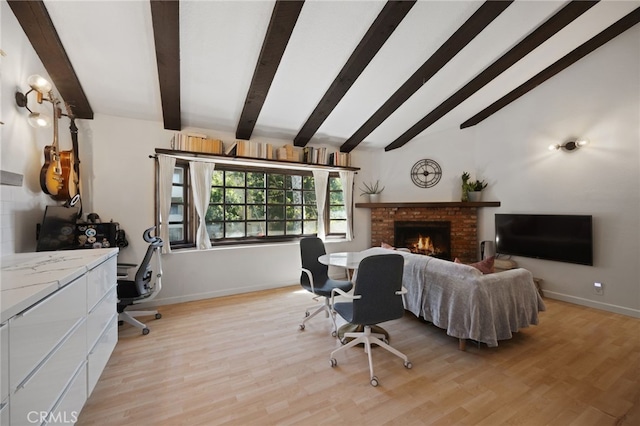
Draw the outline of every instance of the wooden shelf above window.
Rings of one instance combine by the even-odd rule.
[[[498,201],[482,201],[480,202],[391,202],[369,203],[356,203],[354,207],[361,208],[441,208],[452,207],[467,208],[490,207],[500,207],[501,203]]]
[[[202,161],[209,161],[222,164],[232,164],[254,166],[269,168],[278,168],[292,170],[314,170],[341,171],[349,170],[352,171],[357,171],[361,168],[354,167],[338,166],[287,161],[282,160],[266,159],[248,157],[230,156],[211,154],[187,151],[183,151],[155,148],[156,154],[162,154],[172,156],[176,158],[187,160],[199,159]]]

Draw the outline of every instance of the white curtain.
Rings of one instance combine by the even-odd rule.
[[[159,193],[159,236],[164,242],[161,253],[171,253],[169,238],[169,217],[171,205],[172,188],[173,176],[176,160],[175,158],[160,154],[158,155],[159,175],[158,187]]]
[[[208,249],[212,247],[206,227],[205,218],[211,195],[211,183],[213,172],[215,168],[215,163],[198,161],[190,161],[189,166],[192,185],[191,186],[195,208],[199,218],[199,223],[196,238],[196,249]]]
[[[353,237],[352,225],[353,201],[353,193],[354,171],[340,171],[339,174],[342,185],[343,190],[343,194],[347,220],[346,227],[346,237],[345,237],[347,241],[352,241]]]
[[[326,236],[326,232],[324,223],[325,219],[325,206],[329,172],[322,170],[313,170],[313,174],[315,187],[316,202],[318,218],[317,233],[317,237],[324,241]]]

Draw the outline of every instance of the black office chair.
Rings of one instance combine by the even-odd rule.
[[[138,316],[145,316],[154,315],[157,320],[163,316],[156,310],[152,311],[124,311],[128,307],[137,304],[148,302],[154,298],[161,289],[161,279],[162,273],[161,258],[158,251],[163,245],[163,241],[159,237],[149,235],[155,228],[155,226],[144,231],[143,235],[143,239],[149,243],[146,253],[138,268],[133,280],[121,279],[117,279],[117,294],[118,298],[117,311],[119,314],[119,322],[123,321],[141,329],[143,335],[149,334],[150,330],[146,325],[135,318]],[[157,254],[157,272],[153,281],[153,273],[151,265],[151,261],[154,254]]]
[[[337,288],[345,292],[351,291],[352,283],[349,281],[331,279],[328,275],[328,266],[323,264],[318,261],[319,256],[326,254],[324,244],[321,239],[314,237],[307,237],[300,240],[300,249],[302,265],[302,273],[300,279],[300,283],[303,288],[315,295],[314,299],[323,298],[323,304],[312,313],[306,310],[305,317],[300,325],[300,330],[304,330],[306,321],[307,321],[319,313],[325,311],[327,318],[331,312],[331,307],[329,303],[333,288]],[[336,335],[335,326],[332,334]]]
[[[364,326],[364,331],[345,333],[344,338],[355,338],[347,344],[333,351],[330,356],[330,363],[332,367],[337,366],[336,354],[362,343],[366,345],[364,349],[368,356],[371,385],[375,387],[379,383],[378,378],[374,375],[371,351],[371,347],[374,343],[404,360],[404,366],[410,369],[412,365],[407,356],[389,345],[384,334],[372,333],[371,329],[373,325],[403,317],[404,311],[402,296],[407,291],[402,286],[404,260],[403,256],[396,254],[386,254],[366,257],[360,262],[355,282],[354,295],[350,295],[336,289],[332,293],[331,302],[334,318],[336,313],[352,324]],[[350,302],[334,302],[334,298],[337,294],[353,300]]]

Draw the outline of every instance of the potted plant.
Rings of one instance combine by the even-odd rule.
[[[383,191],[385,187],[380,187],[379,181],[377,179],[374,183],[368,183],[364,182],[362,183],[363,187],[360,188],[361,192],[361,196],[367,196],[369,203],[375,203],[379,201],[379,194]]]
[[[463,172],[462,177],[462,194],[461,201],[480,201],[481,195],[481,191],[489,185],[483,180],[470,180],[470,176],[468,172]]]

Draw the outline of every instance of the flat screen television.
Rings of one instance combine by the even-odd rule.
[[[552,215],[530,214],[495,214],[496,244],[496,253],[587,265],[593,265],[593,249],[592,216],[588,215]]]

